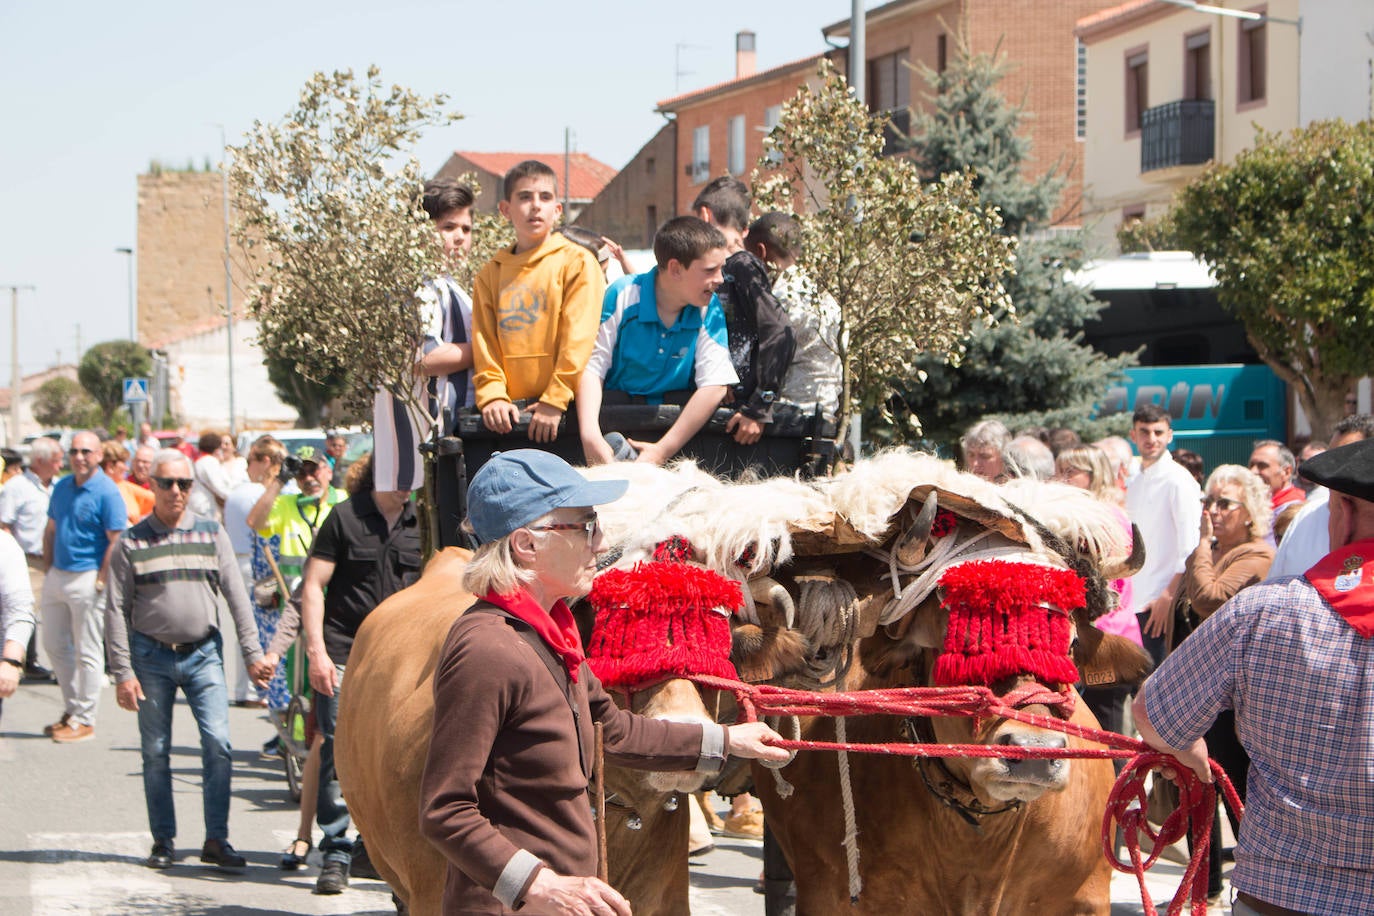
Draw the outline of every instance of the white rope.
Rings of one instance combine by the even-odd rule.
[[[894,596],[885,606],[879,618],[879,625],[886,625],[904,616],[921,603],[937,588],[940,577],[952,566],[981,560],[998,559],[1035,565],[1048,565],[1045,560],[1032,553],[1023,545],[1007,543],[988,546],[976,551],[971,548],[996,534],[990,531],[984,531],[964,541],[956,543],[949,536],[940,540],[933,551],[913,567],[903,567],[897,560],[894,553],[872,548],[867,553],[888,565]],[[918,572],[919,576],[903,587],[900,580],[903,575],[912,575]]]
[[[859,873],[859,851],[857,843],[857,827],[848,755],[847,751],[838,751],[838,762],[845,826],[844,843],[848,875],[848,887],[851,902],[857,901],[862,889],[862,879]],[[846,719],[842,716],[836,719],[836,739],[841,744],[847,743]]]

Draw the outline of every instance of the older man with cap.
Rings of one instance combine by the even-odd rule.
[[[624,481],[588,482],[561,459],[546,452],[526,449],[497,454],[475,475],[469,488],[469,522],[481,544],[464,573],[464,586],[480,599],[450,628],[434,677],[434,730],[421,787],[421,828],[448,860],[443,910],[447,913],[506,913],[523,906],[536,913],[630,914],[629,904],[615,889],[596,878],[596,841],[586,790],[591,773],[594,722],[604,724],[607,752],[623,764],[644,768],[718,770],[728,755],[786,761],[788,753],[767,743],[780,737],[762,722],[727,727],[646,719],[617,708],[586,663],[578,632],[565,601],[590,591],[598,554],[605,549],[594,506],[618,499],[628,486]]]
[[[1246,812],[1241,827],[1232,882],[1238,893],[1234,914],[1374,914],[1374,796],[1369,775],[1374,772],[1374,665],[1374,440],[1363,440],[1319,454],[1304,464],[1303,474],[1329,489],[1331,552],[1303,575],[1272,581],[1243,590],[1194,632],[1144,685],[1134,704],[1136,726],[1149,745],[1172,754],[1206,780],[1211,778],[1203,735],[1220,710],[1234,709],[1237,734],[1251,758]]]

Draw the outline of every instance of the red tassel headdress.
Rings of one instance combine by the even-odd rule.
[[[705,675],[734,679],[738,676],[729,659],[731,643],[730,614],[740,609],[744,598],[739,584],[707,568],[684,562],[691,549],[678,537],[669,549],[657,549],[655,562],[642,562],[629,570],[610,570],[597,577],[588,598],[596,614],[588,655],[589,665],[606,688],[632,689],[671,677]]]
[[[943,596],[942,606],[950,613],[944,646],[935,666],[934,681],[937,686],[991,685],[1007,677],[1029,674],[1048,687],[1075,683],[1080,676],[1069,655],[1072,624],[1069,614],[1086,603],[1085,582],[1074,571],[999,560],[982,560],[959,565],[947,570],[940,580]]]

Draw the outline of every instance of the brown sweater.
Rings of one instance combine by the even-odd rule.
[[[617,764],[643,769],[682,770],[720,765],[724,754],[702,754],[723,744],[724,731],[644,718],[619,709],[584,662],[573,684],[562,663],[528,624],[481,600],[452,625],[434,675],[434,730],[421,787],[420,828],[448,859],[443,910],[445,914],[509,913],[508,905],[521,899],[542,864],[563,875],[596,875],[596,840],[587,789],[592,773],[595,722],[603,723],[607,756]]]
[[[1242,589],[1264,580],[1272,563],[1275,549],[1261,539],[1253,539],[1236,546],[1221,555],[1208,543],[1200,544],[1185,563],[1184,586],[1193,610],[1198,618],[1205,620]]]

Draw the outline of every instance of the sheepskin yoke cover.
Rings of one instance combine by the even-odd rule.
[[[740,584],[702,566],[685,561],[688,550],[657,550],[657,560],[641,562],[628,570],[610,570],[597,577],[588,598],[596,615],[587,662],[605,687],[630,690],[669,678],[703,675],[737,679],[737,673],[729,659],[731,644],[730,615],[741,608],[744,600]]]
[[[1047,687],[1074,684],[1080,677],[1069,655],[1072,624],[1069,614],[1086,603],[1085,582],[1074,571],[1002,560],[984,560],[953,566],[941,577],[942,605],[950,613],[943,650],[936,663],[933,680],[937,686],[992,685],[1001,679],[1030,674]]]

